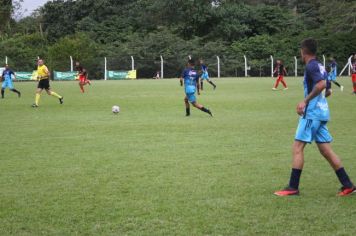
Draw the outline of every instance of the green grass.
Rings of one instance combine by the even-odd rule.
[[[81,94],[75,82],[52,82],[52,88],[65,97],[65,105],[59,105],[58,100],[43,94],[39,109],[30,108],[34,98],[35,83],[15,83],[16,87],[24,94],[21,100],[7,90],[5,99],[0,101],[1,140],[0,145],[0,235],[257,235],[355,235],[356,209],[356,197],[338,198],[336,194],[339,184],[334,173],[318,153],[314,144],[306,148],[306,163],[301,182],[301,197],[277,198],[271,194],[287,184],[290,172],[291,149],[298,118],[295,112],[296,105],[302,97],[301,79],[287,78],[290,90],[273,92],[271,79],[250,78],[246,79],[215,79],[218,86],[216,92],[206,83],[204,93],[198,97],[199,102],[210,108],[214,114],[214,119],[193,108],[191,117],[186,118],[183,100],[183,91],[177,80],[141,81],[94,81],[85,94]],[[332,113],[332,120],[329,127],[335,139],[334,149],[341,156],[350,176],[356,181],[355,138],[356,97],[351,96],[351,83],[348,78],[341,78],[340,82],[346,86],[344,94],[337,90],[329,101]],[[120,105],[122,112],[118,115],[111,114],[111,105]]]

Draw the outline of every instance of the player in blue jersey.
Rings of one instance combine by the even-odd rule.
[[[304,80],[304,100],[297,105],[297,113],[300,117],[299,124],[297,130],[293,147],[293,156],[292,169],[289,184],[285,189],[275,192],[275,195],[280,196],[299,195],[299,184],[300,178],[304,164],[304,149],[307,144],[315,141],[321,154],[329,163],[334,170],[342,186],[338,196],[346,196],[354,193],[356,189],[354,185],[351,181],[342,165],[339,157],[334,152],[330,144],[333,140],[327,127],[329,119],[329,110],[327,101],[323,91],[326,87],[327,73],[324,67],[316,60],[317,46],[317,42],[313,39],[305,39],[301,45],[301,57],[306,65]]]
[[[337,64],[334,58],[333,59],[332,57],[331,62],[328,67],[329,67],[328,80],[333,83],[339,87],[342,92],[344,88],[344,87],[336,81],[337,77]]]
[[[194,60],[190,59],[188,63],[186,70],[185,68],[181,76],[180,81],[181,86],[185,85],[184,86],[186,96],[185,96],[184,100],[186,108],[186,116],[190,116],[190,103],[195,107],[200,110],[212,116],[212,114],[210,110],[206,108],[202,105],[198,103],[197,104],[196,95],[196,90],[198,90],[198,95],[199,93],[199,73],[194,69],[195,65],[195,64]]]
[[[210,84],[213,86],[214,90],[215,90],[217,86],[211,81],[210,80],[209,78],[208,67],[205,65],[203,60],[200,60],[201,72],[201,78],[200,85],[200,89],[203,90],[203,81],[205,80]]]
[[[4,97],[5,89],[8,88],[10,89],[10,91],[17,93],[18,97],[21,97],[21,93],[17,90],[14,88],[12,78],[13,76],[15,80],[16,78],[16,76],[14,72],[10,69],[8,64],[5,65],[5,70],[3,71],[2,76],[1,75],[3,81],[1,91],[1,95],[3,99]]]

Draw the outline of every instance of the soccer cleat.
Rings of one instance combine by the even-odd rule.
[[[338,192],[338,196],[347,196],[352,194],[356,192],[356,187],[354,186],[351,188],[343,187],[341,188],[339,194]]]
[[[19,99],[21,97],[21,93],[19,91],[18,96]]]
[[[277,88],[272,88],[273,91],[277,91]]]
[[[215,90],[217,86],[215,84],[213,89]]]
[[[341,92],[345,91],[344,90],[344,86],[341,85],[340,88]]]
[[[38,108],[38,105],[34,104],[33,103],[31,107],[36,108]]]
[[[275,192],[274,195],[279,196],[292,196],[299,195],[299,191],[298,189],[294,189],[289,187],[286,187],[285,189],[278,191]]]
[[[63,104],[63,97],[59,98],[60,105],[61,104]]]
[[[284,90],[288,90],[288,87],[287,87],[285,88],[284,89]]]

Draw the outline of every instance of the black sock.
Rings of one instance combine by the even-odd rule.
[[[298,188],[299,190],[300,175],[301,177],[302,170],[300,169],[296,169],[292,168],[291,176],[290,178],[289,187],[297,190]]]
[[[202,106],[201,111],[208,113],[210,113],[210,110],[204,107],[203,108]]]
[[[201,90],[203,90],[203,81],[201,81]]]
[[[18,90],[14,89],[10,90],[18,94],[20,94],[20,92]]]
[[[4,98],[4,88],[3,90],[2,88],[1,93],[2,98]]]
[[[346,172],[344,168],[343,167],[339,169],[335,172],[340,182],[344,187],[351,188],[354,186]]]
[[[190,108],[186,108],[186,116],[189,116],[190,114]]]
[[[216,85],[211,81],[208,82],[215,87]]]
[[[341,86],[338,82],[334,81],[332,82],[339,87],[341,87]]]

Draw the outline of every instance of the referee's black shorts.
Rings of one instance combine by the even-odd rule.
[[[49,90],[50,88],[50,86],[49,79],[43,79],[41,80],[40,80],[38,84],[38,88],[41,89]]]

